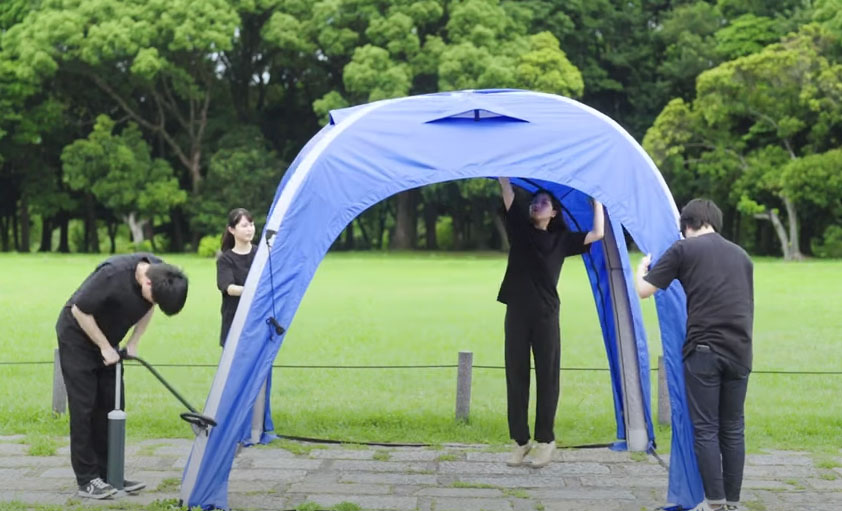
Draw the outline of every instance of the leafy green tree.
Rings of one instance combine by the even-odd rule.
[[[322,95],[313,101],[313,109],[324,121],[330,109],[349,105],[407,95],[457,89],[514,87],[534,89],[577,97],[583,93],[582,77],[577,68],[571,64],[556,38],[548,32],[530,33],[530,12],[516,3],[490,0],[323,0],[314,2],[289,1],[272,15],[263,33],[269,45],[291,51],[308,52],[311,56],[309,71],[325,85]],[[421,197],[416,190],[396,195],[396,224],[390,240],[394,248],[415,248],[418,209]]]
[[[192,217],[192,227],[199,236],[221,233],[225,226],[228,211],[236,207],[244,207],[252,213],[259,228],[263,225],[283,170],[287,166],[268,146],[259,129],[253,126],[244,125],[235,127],[220,140],[219,147],[210,159],[207,176],[200,195],[190,206]]]
[[[40,85],[47,80],[83,80],[107,95],[120,110],[149,133],[162,139],[171,153],[187,172],[193,191],[197,193],[202,177],[202,151],[210,104],[217,78],[220,52],[230,49],[239,21],[237,14],[226,0],[207,0],[200,2],[185,0],[46,0],[3,34],[0,61],[15,65],[18,81]]]
[[[749,13],[732,20],[729,25],[718,30],[714,35],[716,42],[715,50],[717,55],[724,60],[729,60],[761,51],[764,47],[777,41],[787,30],[793,28],[787,21],[759,16]]]
[[[115,122],[104,114],[97,118],[94,129],[86,139],[80,139],[65,147],[61,156],[64,168],[64,178],[71,189],[85,191],[127,223],[132,235],[133,242],[138,244],[144,240],[144,226],[156,215],[167,213],[169,209],[186,201],[187,193],[180,189],[171,167],[165,160],[151,157],[149,149],[138,127],[133,123],[129,123],[120,134],[114,134]]]
[[[833,97],[842,68],[827,56],[836,43],[836,36],[816,25],[807,25],[795,34],[756,53],[724,63],[700,75],[697,84],[696,97],[691,105],[677,98],[668,104],[644,139],[644,146],[659,164],[687,182],[698,179],[719,183],[730,189],[729,197],[742,211],[772,221],[786,260],[802,258],[799,207],[807,199],[803,192],[809,180],[815,187],[824,186],[821,171],[807,171],[827,159],[817,156],[839,145],[842,122],[842,105]]]

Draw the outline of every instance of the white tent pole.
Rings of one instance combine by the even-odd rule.
[[[646,451],[649,443],[645,417],[640,377],[632,316],[626,286],[626,282],[616,238],[610,220],[606,214],[605,235],[603,241],[603,248],[609,276],[609,282],[615,326],[618,357],[620,364],[622,394],[627,447],[629,451]]]

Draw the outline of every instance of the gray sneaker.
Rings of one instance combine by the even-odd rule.
[[[107,498],[117,493],[117,490],[112,486],[101,479],[98,477],[79,487],[78,496],[85,498],[97,499],[98,500]]]
[[[131,493],[139,491],[146,487],[146,484],[138,481],[124,480],[123,483],[123,490],[128,493]]]

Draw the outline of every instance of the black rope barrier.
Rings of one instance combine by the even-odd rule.
[[[278,369],[370,369],[374,370],[387,369],[452,369],[459,368],[457,364],[404,365],[309,365],[273,364],[272,367]],[[750,374],[787,375],[842,375],[842,371],[821,371],[753,370]],[[157,363],[155,367],[198,368],[216,368],[219,364],[195,364]],[[53,361],[0,361],[0,366],[29,365],[42,365],[53,364]],[[608,372],[610,368],[582,367],[562,367],[560,371],[597,372]],[[481,365],[472,365],[472,369],[483,369],[504,370],[505,366]],[[137,366],[137,363],[127,363],[126,366]],[[656,372],[658,368],[650,368],[650,372]]]

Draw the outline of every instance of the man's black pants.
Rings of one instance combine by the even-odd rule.
[[[508,411],[508,421],[510,437],[522,446],[530,440],[528,421],[528,413],[530,378],[530,350],[534,357],[536,374],[537,400],[534,439],[545,444],[554,440],[554,421],[559,398],[560,348],[559,313],[558,308],[548,314],[531,310],[522,310],[508,305],[505,320],[505,357]]]
[[[744,424],[744,406],[750,370],[710,350],[710,346],[701,344],[684,361],[685,386],[689,410],[694,429],[694,447],[703,484],[706,499],[713,502],[739,502],[742,482],[745,457]]]
[[[70,446],[71,464],[80,487],[98,477],[105,480],[107,472],[108,440],[107,429],[108,425],[107,414],[114,409],[115,385],[116,371],[114,366],[105,366],[99,351],[80,347],[75,343],[59,340],[59,351],[61,367],[67,392],[70,421]],[[121,395],[121,408],[123,408],[123,400]]]

